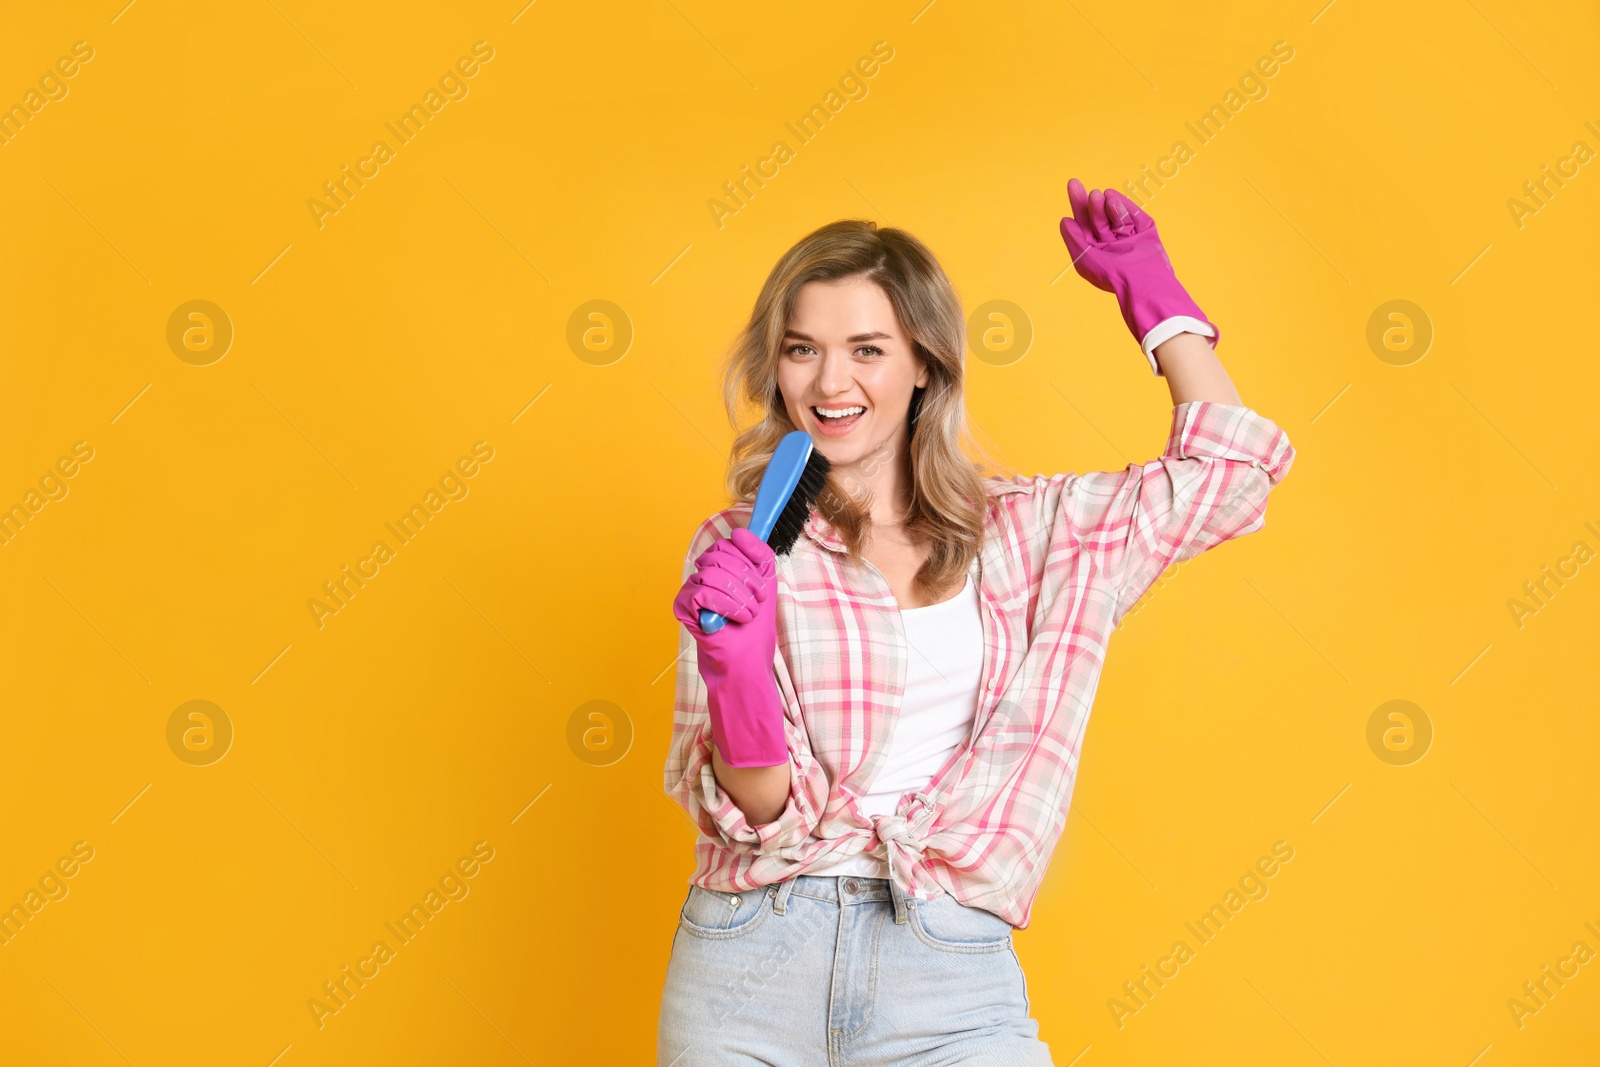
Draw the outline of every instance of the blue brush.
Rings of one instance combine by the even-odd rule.
[[[762,477],[748,527],[751,533],[765,541],[777,555],[787,554],[795,544],[809,516],[812,504],[820,494],[830,468],[827,458],[814,448],[814,441],[808,432],[798,430],[786,434],[779,443]],[[703,607],[698,614],[703,633],[714,633],[726,623],[726,617]]]

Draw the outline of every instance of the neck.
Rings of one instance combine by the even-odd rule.
[[[912,477],[909,454],[905,446],[909,436],[902,426],[898,438],[883,442],[858,462],[834,467],[857,501],[867,501],[870,496],[871,520],[875,525],[892,526],[901,522],[910,505]]]

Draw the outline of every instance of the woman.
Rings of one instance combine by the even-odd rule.
[[[963,403],[964,322],[959,300],[935,258],[910,234],[861,222],[835,222],[802,239],[771,271],[727,370],[724,398],[732,420],[741,395],[764,415],[736,438],[727,480],[737,504],[702,522],[690,545],[673,614],[684,625],[665,789],[700,826],[695,870],[674,938],[659,1020],[660,1065],[1049,1064],[1010,935],[1024,927],[1067,813],[1084,732],[1110,633],[1166,567],[1263,525],[1267,493],[1287,473],[1295,454],[1279,427],[1245,407],[1212,351],[1220,333],[1178,283],[1150,217],[1117,192],[1086,191],[1074,178],[1061,232],[1079,274],[1117,297],[1124,319],[1173,399],[1171,432],[1160,458],[1113,473],[985,476],[973,459]],[[783,434],[807,430],[833,471],[794,548],[781,558],[745,528],[763,467]],[[696,622],[700,607],[726,615],[729,624],[707,636]]]

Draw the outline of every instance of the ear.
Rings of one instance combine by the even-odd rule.
[[[926,388],[929,383],[930,377],[926,363],[919,359],[918,362],[918,375],[914,384],[919,388]]]

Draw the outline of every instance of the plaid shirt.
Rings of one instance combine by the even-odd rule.
[[[700,827],[692,884],[730,893],[782,881],[867,848],[888,861],[890,875],[910,896],[929,900],[946,891],[1023,929],[1067,817],[1083,739],[1111,632],[1167,567],[1263,526],[1267,493],[1288,472],[1295,454],[1283,430],[1247,407],[1197,401],[1176,405],[1162,457],[1115,472],[987,478],[991,498],[978,565],[985,653],[976,712],[969,739],[950,756],[925,789],[902,796],[893,815],[863,817],[858,808],[887,754],[910,656],[897,601],[878,567],[852,567],[831,526],[814,510],[792,552],[778,558],[776,682],[784,702],[792,793],[776,821],[752,827],[713,775],[706,689],[697,669],[695,640],[681,624],[673,731],[664,771],[665,791]],[[684,561],[684,580],[708,545],[748,522],[751,504],[739,504],[710,517],[695,532]]]

